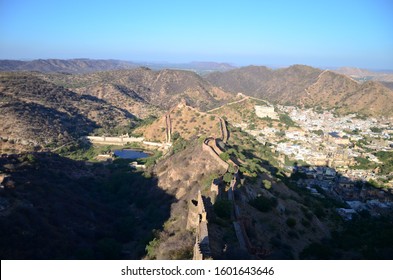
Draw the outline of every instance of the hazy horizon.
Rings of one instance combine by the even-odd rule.
[[[85,1],[16,1],[0,1],[0,59],[32,60],[53,58],[58,59],[86,58],[95,59],[115,59],[128,61],[154,63],[186,63],[194,61],[225,62],[236,66],[255,65],[264,65],[272,67],[283,67],[295,64],[303,64],[320,68],[353,67],[377,70],[393,70],[393,3],[387,0],[367,1],[328,1],[324,2],[300,1],[244,1],[240,2],[206,1],[191,2],[179,1],[167,1],[163,2],[147,1],[139,2],[114,0],[109,3]]]
[[[283,64],[260,64],[256,63],[242,64],[233,63],[229,61],[182,61],[178,62],[168,61],[155,61],[133,60],[129,60],[113,58],[91,58],[85,57],[63,58],[49,57],[47,58],[26,58],[14,59],[0,58],[0,60],[30,61],[47,60],[93,60],[107,60],[122,61],[136,64],[142,66],[156,66],[160,65],[175,66],[180,66],[195,63],[208,63],[227,64],[235,68],[238,68],[252,66],[262,66],[273,69],[285,68],[290,67],[296,65],[303,65],[325,70],[325,69],[330,70],[328,69],[334,70],[347,67],[355,69],[359,69],[377,72],[393,72],[393,68],[389,69],[385,68],[372,68],[358,67],[350,65],[337,65],[333,66],[325,65],[313,65],[302,63],[297,63],[285,65]]]

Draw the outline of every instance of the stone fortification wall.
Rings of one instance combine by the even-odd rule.
[[[219,156],[215,150],[215,148],[212,147],[206,143],[206,139],[205,142],[203,144],[203,150],[207,152],[215,159],[218,164],[226,170],[228,169],[229,165],[229,164],[222,160]],[[216,145],[216,149],[220,150],[219,149]]]
[[[169,113],[165,115],[166,131],[166,137],[167,143],[171,143],[172,126],[170,115],[170,113]]]
[[[203,255],[199,246],[198,240],[196,240],[193,251],[193,260],[203,260]]]
[[[172,145],[169,143],[162,143],[156,142],[144,141],[144,137],[115,137],[95,136],[89,136],[85,137],[92,143],[94,144],[115,145],[125,145],[128,143],[137,142],[146,145],[158,147],[168,148]]]
[[[196,239],[194,247],[193,258],[195,260],[202,260],[211,256],[209,237],[207,223],[208,225],[207,214],[205,204],[202,196],[200,191],[198,191],[197,208],[197,214],[198,212],[197,218],[196,235]]]
[[[148,141],[143,141],[141,142],[145,145],[151,145],[149,146],[161,147],[168,148],[173,145],[169,143],[150,142]]]
[[[220,117],[219,119],[220,121],[220,125],[221,135],[222,141],[226,144],[228,140],[229,136],[228,138],[228,131],[225,120]]]
[[[101,136],[103,137],[97,136],[87,136],[87,139],[93,143],[102,143],[100,142],[107,143],[112,143],[125,144],[129,142],[141,142],[145,139],[142,137],[109,137]]]

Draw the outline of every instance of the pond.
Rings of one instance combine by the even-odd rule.
[[[132,159],[145,158],[150,156],[150,155],[142,151],[135,150],[129,149],[125,149],[121,150],[115,150],[114,153],[117,157],[125,159]]]

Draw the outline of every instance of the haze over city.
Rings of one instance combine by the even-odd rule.
[[[393,69],[393,2],[388,0],[362,1],[219,1],[78,1],[17,0],[0,2],[0,59],[41,59],[51,58],[66,59],[82,57],[96,59],[118,59],[136,61],[163,61],[174,62],[207,61],[228,62],[238,66],[251,64],[275,66],[287,66],[293,64],[304,64],[320,67],[331,67],[348,66],[372,69]]]

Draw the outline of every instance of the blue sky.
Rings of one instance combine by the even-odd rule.
[[[87,1],[79,0],[58,1],[50,0],[0,0],[0,59],[75,58],[83,58],[121,59],[135,61],[163,61],[174,62],[207,61],[228,62],[238,65],[254,64],[259,65],[284,66],[298,63],[321,67],[351,66],[375,69],[393,69],[393,0],[367,0],[292,1],[270,0],[213,1],[195,0],[172,1],[128,0]]]

